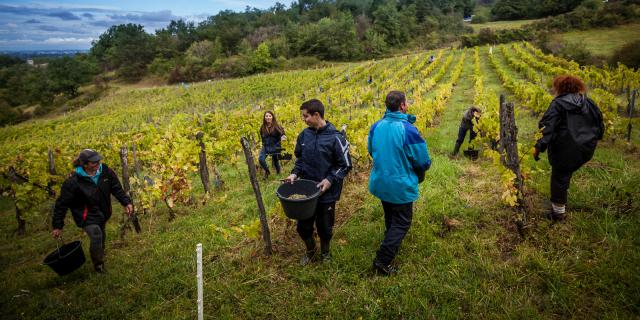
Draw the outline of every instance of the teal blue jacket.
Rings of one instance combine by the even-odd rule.
[[[415,116],[387,110],[383,118],[371,126],[368,138],[368,151],[373,159],[373,166],[369,181],[369,191],[383,201],[396,204],[403,204],[412,202],[418,199],[419,193],[417,172],[422,173],[430,168],[431,161],[425,140],[421,137],[416,127],[412,124],[415,120]]]

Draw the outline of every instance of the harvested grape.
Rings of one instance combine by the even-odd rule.
[[[293,194],[289,196],[288,199],[300,200],[301,199],[306,199],[307,197],[306,195],[298,194]]]

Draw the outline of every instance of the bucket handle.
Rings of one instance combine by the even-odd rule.
[[[64,243],[64,242],[62,238],[62,235],[58,236],[60,237],[55,238],[56,240],[56,245],[59,258],[61,258],[60,247],[61,242],[63,245]]]

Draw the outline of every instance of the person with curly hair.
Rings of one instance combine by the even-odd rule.
[[[552,170],[550,181],[551,198],[551,210],[545,214],[546,218],[553,221],[563,221],[566,217],[565,208],[570,181],[573,173],[592,158],[598,141],[602,139],[605,131],[602,114],[595,102],[586,96],[586,88],[584,82],[579,77],[568,75],[556,76],[553,82],[553,89],[556,96],[543,116],[539,123],[539,127],[542,131],[542,136],[535,145],[534,158],[539,161],[539,153],[547,151]]]

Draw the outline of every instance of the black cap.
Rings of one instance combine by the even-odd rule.
[[[103,159],[103,157],[96,151],[92,149],[85,149],[80,152],[80,153],[78,157],[82,162],[97,162]]]

